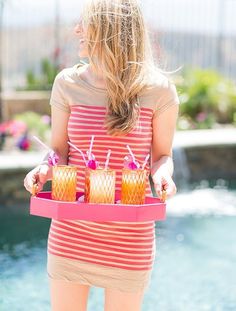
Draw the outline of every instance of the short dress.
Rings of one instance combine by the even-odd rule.
[[[155,257],[155,221],[132,223],[134,222],[101,222],[74,220],[52,220],[48,238],[48,261],[47,266],[48,276],[53,279],[64,280],[81,284],[105,288],[110,288],[128,292],[144,291],[148,287]],[[139,96],[140,106],[140,116],[136,126],[130,133],[123,137],[110,136],[106,131],[104,124],[106,113],[107,95],[106,90],[93,87],[81,78],[81,73],[86,65],[80,64],[60,71],[55,80],[52,91],[50,103],[69,114],[68,129],[68,136],[70,141],[85,153],[89,148],[91,136],[95,135],[92,151],[99,163],[104,164],[108,149],[112,150],[109,167],[116,170],[116,190],[121,188],[121,171],[123,167],[124,158],[127,154],[127,144],[131,148],[139,162],[143,162],[147,154],[151,152],[152,138],[152,120],[169,107],[179,103],[175,87],[168,79],[162,76],[160,81]],[[78,167],[77,191],[84,191],[85,168],[83,160],[77,151],[72,148],[69,151],[68,164]],[[148,184],[147,194],[151,195],[151,188]]]

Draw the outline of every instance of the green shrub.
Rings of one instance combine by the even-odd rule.
[[[234,83],[217,72],[213,70],[192,69],[188,69],[184,71],[182,79],[178,86],[177,85],[179,91],[181,104],[180,109],[179,128],[212,128],[216,123],[221,124],[235,123],[236,99],[236,87]]]
[[[27,130],[30,135],[31,136],[35,135],[42,139],[43,140],[47,140],[50,130],[50,117],[48,116],[43,116],[31,111],[29,111],[24,113],[13,116],[15,120],[19,120],[25,123],[27,127]]]
[[[53,83],[54,79],[58,72],[58,68],[47,59],[42,59],[41,64],[41,74],[36,76],[36,75],[33,70],[28,70],[26,74],[26,78],[27,84],[24,90],[51,90]]]

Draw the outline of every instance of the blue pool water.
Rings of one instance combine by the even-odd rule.
[[[235,267],[236,259],[236,191],[223,189],[198,189],[188,193],[181,193],[168,202],[168,216],[165,222],[157,223],[156,229],[157,241],[157,254],[150,288],[145,297],[143,311],[236,311],[236,271]],[[13,208],[0,209],[1,224],[0,235],[0,311],[7,311],[43,311],[50,311],[49,292],[46,271],[46,237],[49,224],[48,220],[27,215],[27,206],[19,208],[20,212]],[[88,311],[103,311],[103,290],[96,288],[91,290]]]

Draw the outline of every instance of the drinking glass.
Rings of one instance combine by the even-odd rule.
[[[53,166],[52,188],[52,198],[53,200],[66,201],[76,201],[76,191],[77,171],[77,167],[73,166],[63,165],[57,165]]]
[[[135,204],[139,205],[145,203],[145,197],[147,181],[147,170],[143,169],[137,169],[133,170],[124,168],[122,171],[122,176],[121,197],[121,203],[124,204]]]
[[[116,175],[114,170],[108,169],[99,169],[94,170],[87,168],[86,167],[85,174],[85,202],[88,203],[101,203],[114,204],[115,198],[115,177]]]

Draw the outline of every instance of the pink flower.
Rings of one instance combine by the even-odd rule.
[[[207,116],[207,114],[203,112],[201,112],[197,114],[196,119],[197,122],[202,122],[206,120]]]
[[[26,134],[22,136],[17,143],[17,145],[19,148],[20,149],[26,151],[30,149],[30,141],[27,136],[27,134]]]
[[[46,115],[43,115],[41,118],[41,120],[43,123],[48,125],[49,123],[50,125],[51,120],[50,116]]]
[[[7,121],[0,124],[0,133],[4,133],[8,134],[12,136],[18,136],[26,132],[27,128],[27,126],[23,121],[17,120],[9,120],[11,121]]]

